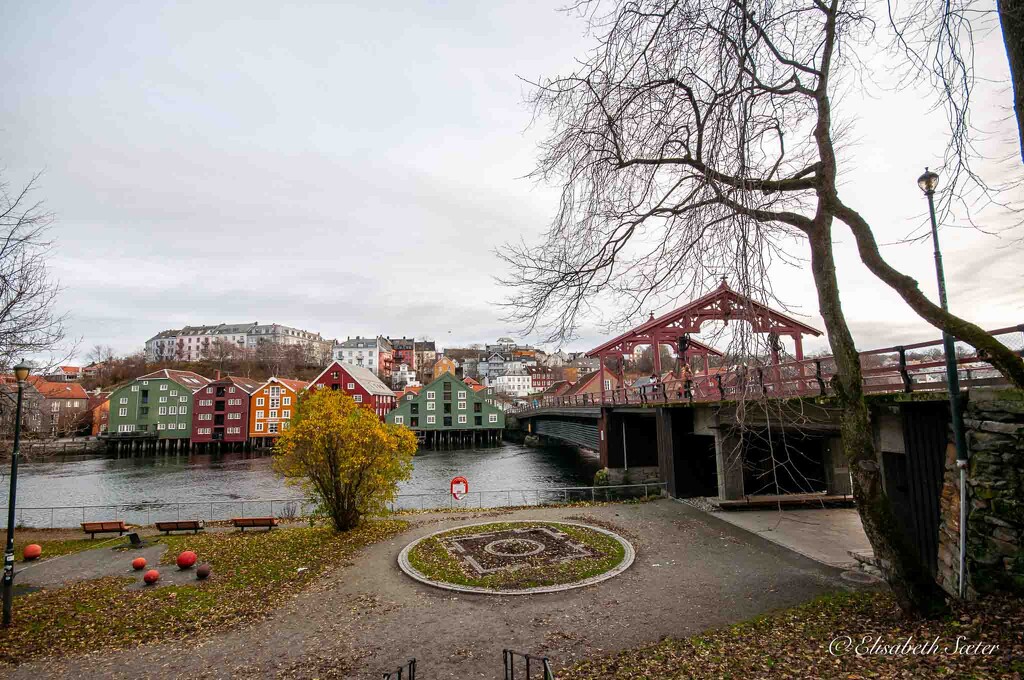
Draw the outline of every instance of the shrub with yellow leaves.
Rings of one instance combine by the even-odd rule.
[[[351,397],[339,391],[319,390],[302,397],[289,427],[278,440],[274,452],[274,469],[305,489],[319,504],[323,513],[328,515],[337,531],[346,531],[356,526],[364,515],[381,513],[397,494],[399,482],[409,478],[417,442],[415,435],[406,427],[383,423],[374,412],[357,404]]]

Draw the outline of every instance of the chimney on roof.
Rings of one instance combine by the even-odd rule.
[[[221,372],[218,368],[218,370],[215,370],[215,380],[220,380],[221,378]]]

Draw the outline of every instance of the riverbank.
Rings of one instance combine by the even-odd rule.
[[[433,513],[408,518],[411,524],[403,533],[361,549],[346,566],[336,566],[263,620],[224,631],[204,630],[197,645],[193,639],[134,647],[130,655],[99,654],[32,661],[10,670],[10,678],[56,677],[83,680],[94,678],[251,677],[377,677],[413,656],[425,678],[491,677],[500,672],[502,647],[546,655],[556,662],[556,672],[576,662],[655,642],[666,636],[683,637],[801,603],[830,592],[864,589],[841,579],[838,572],[672,500],[645,503],[609,504],[596,507],[559,507],[457,514]],[[498,599],[490,595],[455,594],[417,583],[399,570],[396,557],[409,542],[435,531],[496,518],[580,522],[610,529],[628,539],[637,550],[636,562],[623,573],[600,584],[561,593]]]
[[[26,527],[77,526],[80,522],[114,519],[114,515],[134,524],[148,524],[161,519],[198,518],[213,521],[246,514],[301,514],[301,507],[287,508],[300,495],[273,471],[270,452],[248,453],[162,455],[145,457],[73,456],[25,462],[19,469],[17,523]],[[567,447],[529,447],[505,442],[499,446],[457,450],[428,450],[416,452],[411,479],[401,484],[399,510],[436,507],[449,502],[449,481],[457,475],[470,479],[470,502],[488,506],[537,504],[537,495],[547,489],[591,485],[599,464],[596,458]],[[0,505],[6,505],[6,485],[0,485]]]

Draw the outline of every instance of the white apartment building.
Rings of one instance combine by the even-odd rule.
[[[494,388],[495,392],[518,397],[524,397],[532,393],[532,376],[527,374],[511,373],[504,373],[490,379],[488,384]]]
[[[256,321],[238,324],[221,324],[205,326],[187,326],[180,329],[163,331],[147,341],[145,345],[145,354],[147,361],[197,361],[209,355],[216,340],[226,341],[239,348],[253,350],[266,343],[281,345],[305,345],[313,351],[319,352],[325,342],[319,334],[277,324],[260,324]]]
[[[393,351],[390,342],[382,336],[374,338],[363,338],[358,336],[354,338],[348,338],[344,341],[340,341],[335,345],[333,355],[334,360],[351,365],[364,367],[376,373],[391,372]]]
[[[402,363],[392,373],[392,383],[395,387],[402,386],[418,386],[422,384],[417,379],[417,371],[410,369],[408,364]]]

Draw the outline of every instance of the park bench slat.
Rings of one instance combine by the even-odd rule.
[[[192,531],[196,533],[201,530],[205,530],[204,521],[199,519],[187,520],[159,521],[154,523],[157,530],[161,531],[167,534],[173,531]]]
[[[123,519],[113,521],[81,522],[83,532],[90,534],[91,538],[94,538],[96,533],[111,533],[116,532],[122,536],[128,529]]]
[[[261,527],[265,527],[269,530],[278,525],[278,520],[273,517],[235,517],[230,520],[236,528],[240,528],[243,532],[245,528]]]

